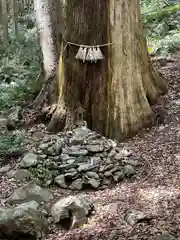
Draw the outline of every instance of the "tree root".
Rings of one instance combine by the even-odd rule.
[[[58,106],[54,112],[53,116],[52,117],[50,122],[47,127],[47,131],[56,133],[63,130],[65,128],[66,122],[67,112],[65,108],[65,107],[62,106],[64,105],[58,105]]]
[[[54,76],[50,76],[45,82],[43,85],[41,90],[34,101],[30,106],[31,107],[37,109],[42,108],[42,105],[46,102],[48,93],[48,89],[54,78]]]

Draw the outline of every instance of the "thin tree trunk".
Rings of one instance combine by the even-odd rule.
[[[49,83],[53,82],[57,82],[52,80],[54,80],[56,76],[57,64],[57,60],[60,53],[60,48],[56,47],[59,40],[58,37],[57,18],[57,14],[56,16],[55,12],[57,8],[56,4],[57,0],[56,1],[48,0],[38,0],[34,2],[34,7],[36,11],[36,15],[37,25],[40,35],[40,43],[43,55],[43,62],[45,77],[45,79],[43,87],[41,91],[35,100],[34,105],[37,106],[41,106],[45,100],[51,101],[49,95],[48,97],[48,92],[53,92],[50,89],[52,85]]]
[[[79,119],[79,114],[86,120],[90,128],[106,136],[120,140],[135,133],[143,126],[150,123],[152,118],[152,112],[150,104],[155,102],[160,94],[166,90],[164,83],[158,78],[156,79],[148,56],[146,43],[142,33],[142,28],[140,22],[139,0],[101,0],[67,0],[66,11],[66,23],[67,31],[65,35],[66,40],[77,44],[88,45],[97,45],[115,42],[114,44],[101,48],[104,56],[104,60],[93,63],[83,63],[74,58],[79,48],[70,44],[64,50],[63,61],[61,67],[61,76],[59,82],[59,95],[58,108],[53,117],[48,129],[52,131],[72,127],[75,122]]]
[[[7,4],[7,0],[1,0],[2,14],[2,18],[3,34],[3,45],[6,46],[8,45],[8,17]]]
[[[19,2],[17,3],[17,1],[15,0],[11,0],[11,14],[14,26],[14,29],[17,40],[19,38],[18,23],[18,8],[17,8],[18,3],[20,4],[23,4]]]

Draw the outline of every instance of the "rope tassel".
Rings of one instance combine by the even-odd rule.
[[[83,59],[82,57],[83,63],[85,63],[87,54],[87,47],[84,47],[83,50]]]
[[[88,51],[86,57],[86,61],[90,61],[92,64],[95,60],[94,55],[93,46],[92,48],[88,48]]]
[[[75,57],[77,59],[78,59],[82,60],[83,58],[83,51],[84,51],[82,46],[80,46],[78,51]]]
[[[104,58],[104,57],[98,45],[95,49],[94,47],[94,54],[96,61],[99,60],[105,59]]]

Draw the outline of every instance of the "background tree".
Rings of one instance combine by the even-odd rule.
[[[7,1],[5,0],[1,0],[1,8],[2,16],[1,14],[2,29],[3,29],[2,34],[2,41],[4,46],[7,46],[8,42],[8,16],[7,5]]]
[[[57,81],[51,81],[55,80],[59,54],[60,54],[61,38],[61,33],[63,25],[62,18],[60,1],[58,0],[54,1],[50,0],[35,0],[34,5],[36,16],[37,27],[39,31],[40,37],[40,42],[41,48],[43,55],[43,66],[45,78],[43,87],[41,91],[34,102],[34,106],[41,106],[45,99],[48,103],[52,103],[56,98],[52,98],[52,95],[55,96],[57,95],[53,93],[56,88]]]
[[[163,80],[153,71],[148,54],[146,42],[142,32],[142,28],[140,20],[140,5],[139,0],[132,1],[126,0],[117,1],[117,0],[104,1],[90,0],[67,0],[65,9],[66,21],[65,45],[67,44],[62,58],[64,63],[61,67],[61,76],[59,80],[59,97],[57,109],[49,125],[49,130],[55,131],[71,127],[78,120],[77,111],[79,108],[84,110],[83,119],[87,121],[89,127],[106,136],[120,140],[136,132],[143,126],[151,122],[152,112],[150,104],[155,103],[159,95],[166,92],[166,86]],[[97,45],[115,42],[114,44],[103,47],[101,49],[105,58],[97,63],[83,63],[74,58],[79,48],[71,44],[66,43],[71,42],[81,45]]]

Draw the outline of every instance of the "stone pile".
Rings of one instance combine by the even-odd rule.
[[[97,189],[115,183],[122,181],[125,177],[130,177],[136,173],[137,168],[140,164],[140,159],[137,159],[131,152],[126,149],[119,148],[115,142],[96,133],[83,126],[75,129],[72,131],[61,133],[55,136],[46,136],[40,144],[34,153],[29,153],[23,157],[20,163],[20,168],[36,168],[38,169],[43,168],[54,174],[48,174],[52,178],[47,180],[49,184],[55,182],[60,188],[75,190],[80,190],[90,188]]]

